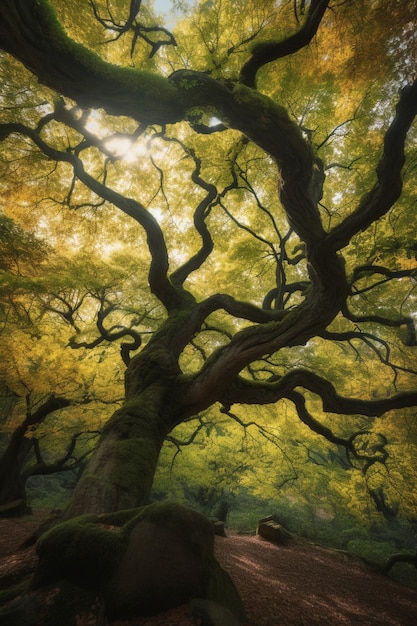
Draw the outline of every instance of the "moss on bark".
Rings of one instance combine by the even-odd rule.
[[[32,585],[34,590],[63,581],[80,589],[90,597],[97,597],[104,606],[106,615],[112,619],[150,613],[186,602],[195,597],[207,598],[227,607],[239,620],[243,620],[243,605],[231,579],[214,558],[214,533],[212,523],[199,513],[175,503],[156,503],[136,509],[106,515],[85,515],[58,525],[43,535],[36,545],[40,560]]]

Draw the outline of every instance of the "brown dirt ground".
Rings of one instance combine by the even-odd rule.
[[[231,575],[243,599],[247,616],[246,626],[407,626],[415,626],[417,622],[417,591],[401,585],[379,574],[372,572],[340,553],[304,543],[293,542],[285,546],[277,546],[257,537],[231,534],[226,538],[216,537],[216,556],[220,563]],[[36,561],[34,548],[17,551],[18,546],[26,539],[46,516],[47,512],[37,511],[33,515],[15,519],[0,519],[0,580],[6,580],[4,576],[22,568],[30,569]],[[111,626],[190,626],[194,623],[188,614],[186,605],[153,617],[139,618],[126,622],[114,622]],[[92,614],[80,618],[77,626],[93,626],[96,622]]]

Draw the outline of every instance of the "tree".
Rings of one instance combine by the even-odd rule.
[[[32,413],[29,406],[25,420],[13,432],[10,440],[0,459],[0,496],[1,510],[11,514],[26,511],[26,501],[25,482],[28,477],[37,473],[53,472],[63,468],[66,461],[71,458],[76,442],[77,436],[72,441],[67,454],[53,465],[47,465],[43,459],[36,438],[27,437],[30,427],[43,422],[47,416],[57,410],[64,408],[70,402],[65,398],[55,398],[51,396]],[[32,467],[28,472],[24,471],[28,456],[35,445],[38,463],[36,467]]]
[[[82,161],[82,150],[95,140],[85,127],[86,115],[58,100],[53,111],[40,118],[36,128],[19,122],[2,123],[3,139],[14,134],[31,140],[49,159],[70,164],[76,178],[97,195],[139,223],[145,231],[150,255],[148,280],[152,292],[164,306],[168,315],[149,343],[131,360],[126,373],[126,403],[106,425],[101,442],[74,494],[70,514],[88,511],[100,512],[135,506],[147,501],[161,446],[170,429],[218,401],[226,408],[235,403],[268,403],[290,398],[304,421],[336,444],[342,439],[314,420],[307,411],[300,387],[321,397],[325,412],[378,416],[390,410],[416,404],[417,396],[412,390],[376,400],[341,397],[328,379],[309,371],[296,369],[284,375],[267,373],[264,380],[251,380],[241,373],[253,363],[284,348],[303,345],[318,335],[326,340],[361,341],[382,352],[383,340],[364,329],[373,322],[380,327],[407,327],[414,343],[413,319],[401,313],[390,316],[356,313],[350,303],[356,295],[413,275],[414,270],[384,267],[366,257],[347,273],[341,253],[357,235],[382,219],[400,198],[405,139],[415,116],[417,84],[402,88],[394,118],[386,130],[375,183],[341,221],[326,231],[318,206],[323,194],[324,166],[298,124],[292,120],[285,108],[264,95],[255,83],[262,68],[304,48],[312,40],[328,8],[328,1],[311,2],[298,30],[280,41],[264,40],[273,36],[259,23],[258,32],[262,41],[247,51],[238,77],[213,78],[214,71],[176,70],[168,78],[155,72],[112,65],[67,36],[48,2],[5,2],[2,8],[1,47],[24,63],[41,81],[84,108],[97,108],[140,122],[139,132],[189,119],[197,133],[214,129],[203,125],[205,112],[246,137],[243,141],[234,134],[234,151],[224,169],[228,171],[228,185],[205,181],[199,154],[185,143],[180,146],[192,165],[191,177],[199,193],[192,219],[202,242],[196,252],[170,272],[167,244],[156,218],[138,199],[127,197],[89,172]],[[274,245],[277,279],[261,307],[255,302],[240,301],[226,293],[194,296],[184,283],[209,260],[214,244],[207,222],[216,205],[224,204],[229,193],[251,193],[247,172],[240,172],[239,154],[249,141],[270,157],[270,167],[279,166],[279,201],[290,226],[282,236],[278,228],[279,245]],[[211,354],[195,372],[183,373],[180,364],[181,354],[216,311],[225,311],[231,318],[247,324]],[[83,142],[66,150],[49,144],[50,129],[59,121],[84,136]],[[203,4],[198,19],[207,26],[207,37],[213,38],[222,23],[211,24]],[[359,330],[331,331],[328,326],[338,317]],[[286,281],[285,270],[295,264],[300,280]],[[251,194],[273,223],[272,208],[264,207],[256,189]],[[264,3],[264,22],[275,22],[272,7]],[[298,255],[289,253],[287,239],[299,239]],[[243,39],[226,52],[224,63],[244,44]],[[341,442],[354,449],[353,441]],[[208,51],[216,44],[206,41]]]
[[[52,200],[68,207],[94,206],[96,211],[121,211],[137,238],[136,248],[146,245],[150,299],[165,310],[159,327],[126,364],[124,405],[106,422],[98,445],[74,492],[67,514],[114,512],[147,503],[163,440],[175,427],[217,403],[229,417],[232,405],[273,404],[289,400],[307,427],[366,464],[373,456],[362,453],[365,417],[370,423],[389,412],[417,405],[412,351],[417,341],[413,313],[415,284],[414,241],[409,229],[414,199],[411,181],[416,153],[407,142],[417,110],[417,82],[413,81],[413,42],[417,3],[355,3],[333,4],[327,0],[294,3],[269,1],[201,2],[173,39],[138,2],[108,2],[105,9],[91,1],[96,21],[85,19],[86,4],[27,0],[5,0],[0,7],[0,43],[8,63],[29,86],[32,109],[4,113],[0,133],[11,162],[29,141],[42,156],[40,166],[53,162],[67,193],[54,192]],[[376,379],[376,389],[355,388],[366,369],[377,365],[393,378]],[[306,353],[337,354],[337,367],[323,357],[319,368],[298,365]],[[361,426],[348,434],[344,430],[345,416],[361,416]],[[313,416],[314,399],[320,399],[326,418]],[[374,61],[372,81],[366,71],[371,42]],[[342,369],[354,375],[350,390]]]
[[[132,349],[140,344],[140,333],[126,326],[132,317],[135,298],[131,298],[129,311],[121,311],[114,289],[121,289],[129,268],[129,259],[125,256],[122,261],[113,258],[111,268],[104,263],[94,265],[81,259],[71,265],[43,242],[3,215],[1,225],[2,253],[1,296],[2,332],[0,343],[1,365],[1,401],[0,514],[15,514],[26,510],[26,482],[30,476],[74,470],[79,468],[92,448],[91,443],[111,410],[116,408],[122,396],[123,360],[127,360]],[[101,346],[105,340],[111,346],[116,340],[121,340],[120,376],[115,361],[115,350],[110,347],[105,351],[88,353],[81,348]],[[124,325],[116,323],[116,316],[124,318]],[[145,318],[144,314],[135,320],[138,325]],[[83,321],[83,334],[77,327]],[[90,316],[92,320],[91,329],[87,323]]]

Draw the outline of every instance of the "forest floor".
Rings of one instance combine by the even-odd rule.
[[[303,542],[292,542],[282,547],[268,542],[257,536],[236,535],[230,532],[226,538],[216,537],[216,556],[221,565],[230,573],[242,597],[247,616],[247,626],[409,626],[417,624],[417,590],[397,583],[379,573],[373,572],[344,554]],[[46,516],[46,512],[36,511],[34,515],[13,519],[0,519],[0,579],[6,574],[26,567],[30,569],[36,561],[36,555],[33,547],[18,552],[18,547],[34,530]],[[194,624],[188,613],[186,606],[182,606],[154,617],[140,618],[126,622],[113,622],[111,626],[190,626]],[[77,626],[93,626],[96,622],[94,616],[90,615],[79,619]]]

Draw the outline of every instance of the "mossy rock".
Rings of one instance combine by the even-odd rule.
[[[34,576],[33,587],[37,588],[58,580],[64,579],[98,593],[102,592],[108,580],[121,558],[126,542],[125,538],[120,527],[107,528],[102,525],[100,519],[93,515],[87,515],[59,524],[46,533],[38,540],[36,547],[39,558],[39,564]]]
[[[230,610],[241,624],[245,621],[245,614],[242,602],[239,594],[230,576],[219,564],[213,557],[210,562],[209,567],[209,582],[203,597]]]
[[[196,597],[212,600],[230,609],[239,621],[243,621],[244,613],[241,600],[231,579],[214,558],[214,533],[212,523],[198,512],[174,503],[156,503],[139,509],[101,516],[87,515],[60,524],[41,537],[37,544],[37,549],[40,559],[32,587],[37,588],[63,579],[103,599],[106,615],[109,619],[128,618],[136,615],[151,614],[185,603]]]

